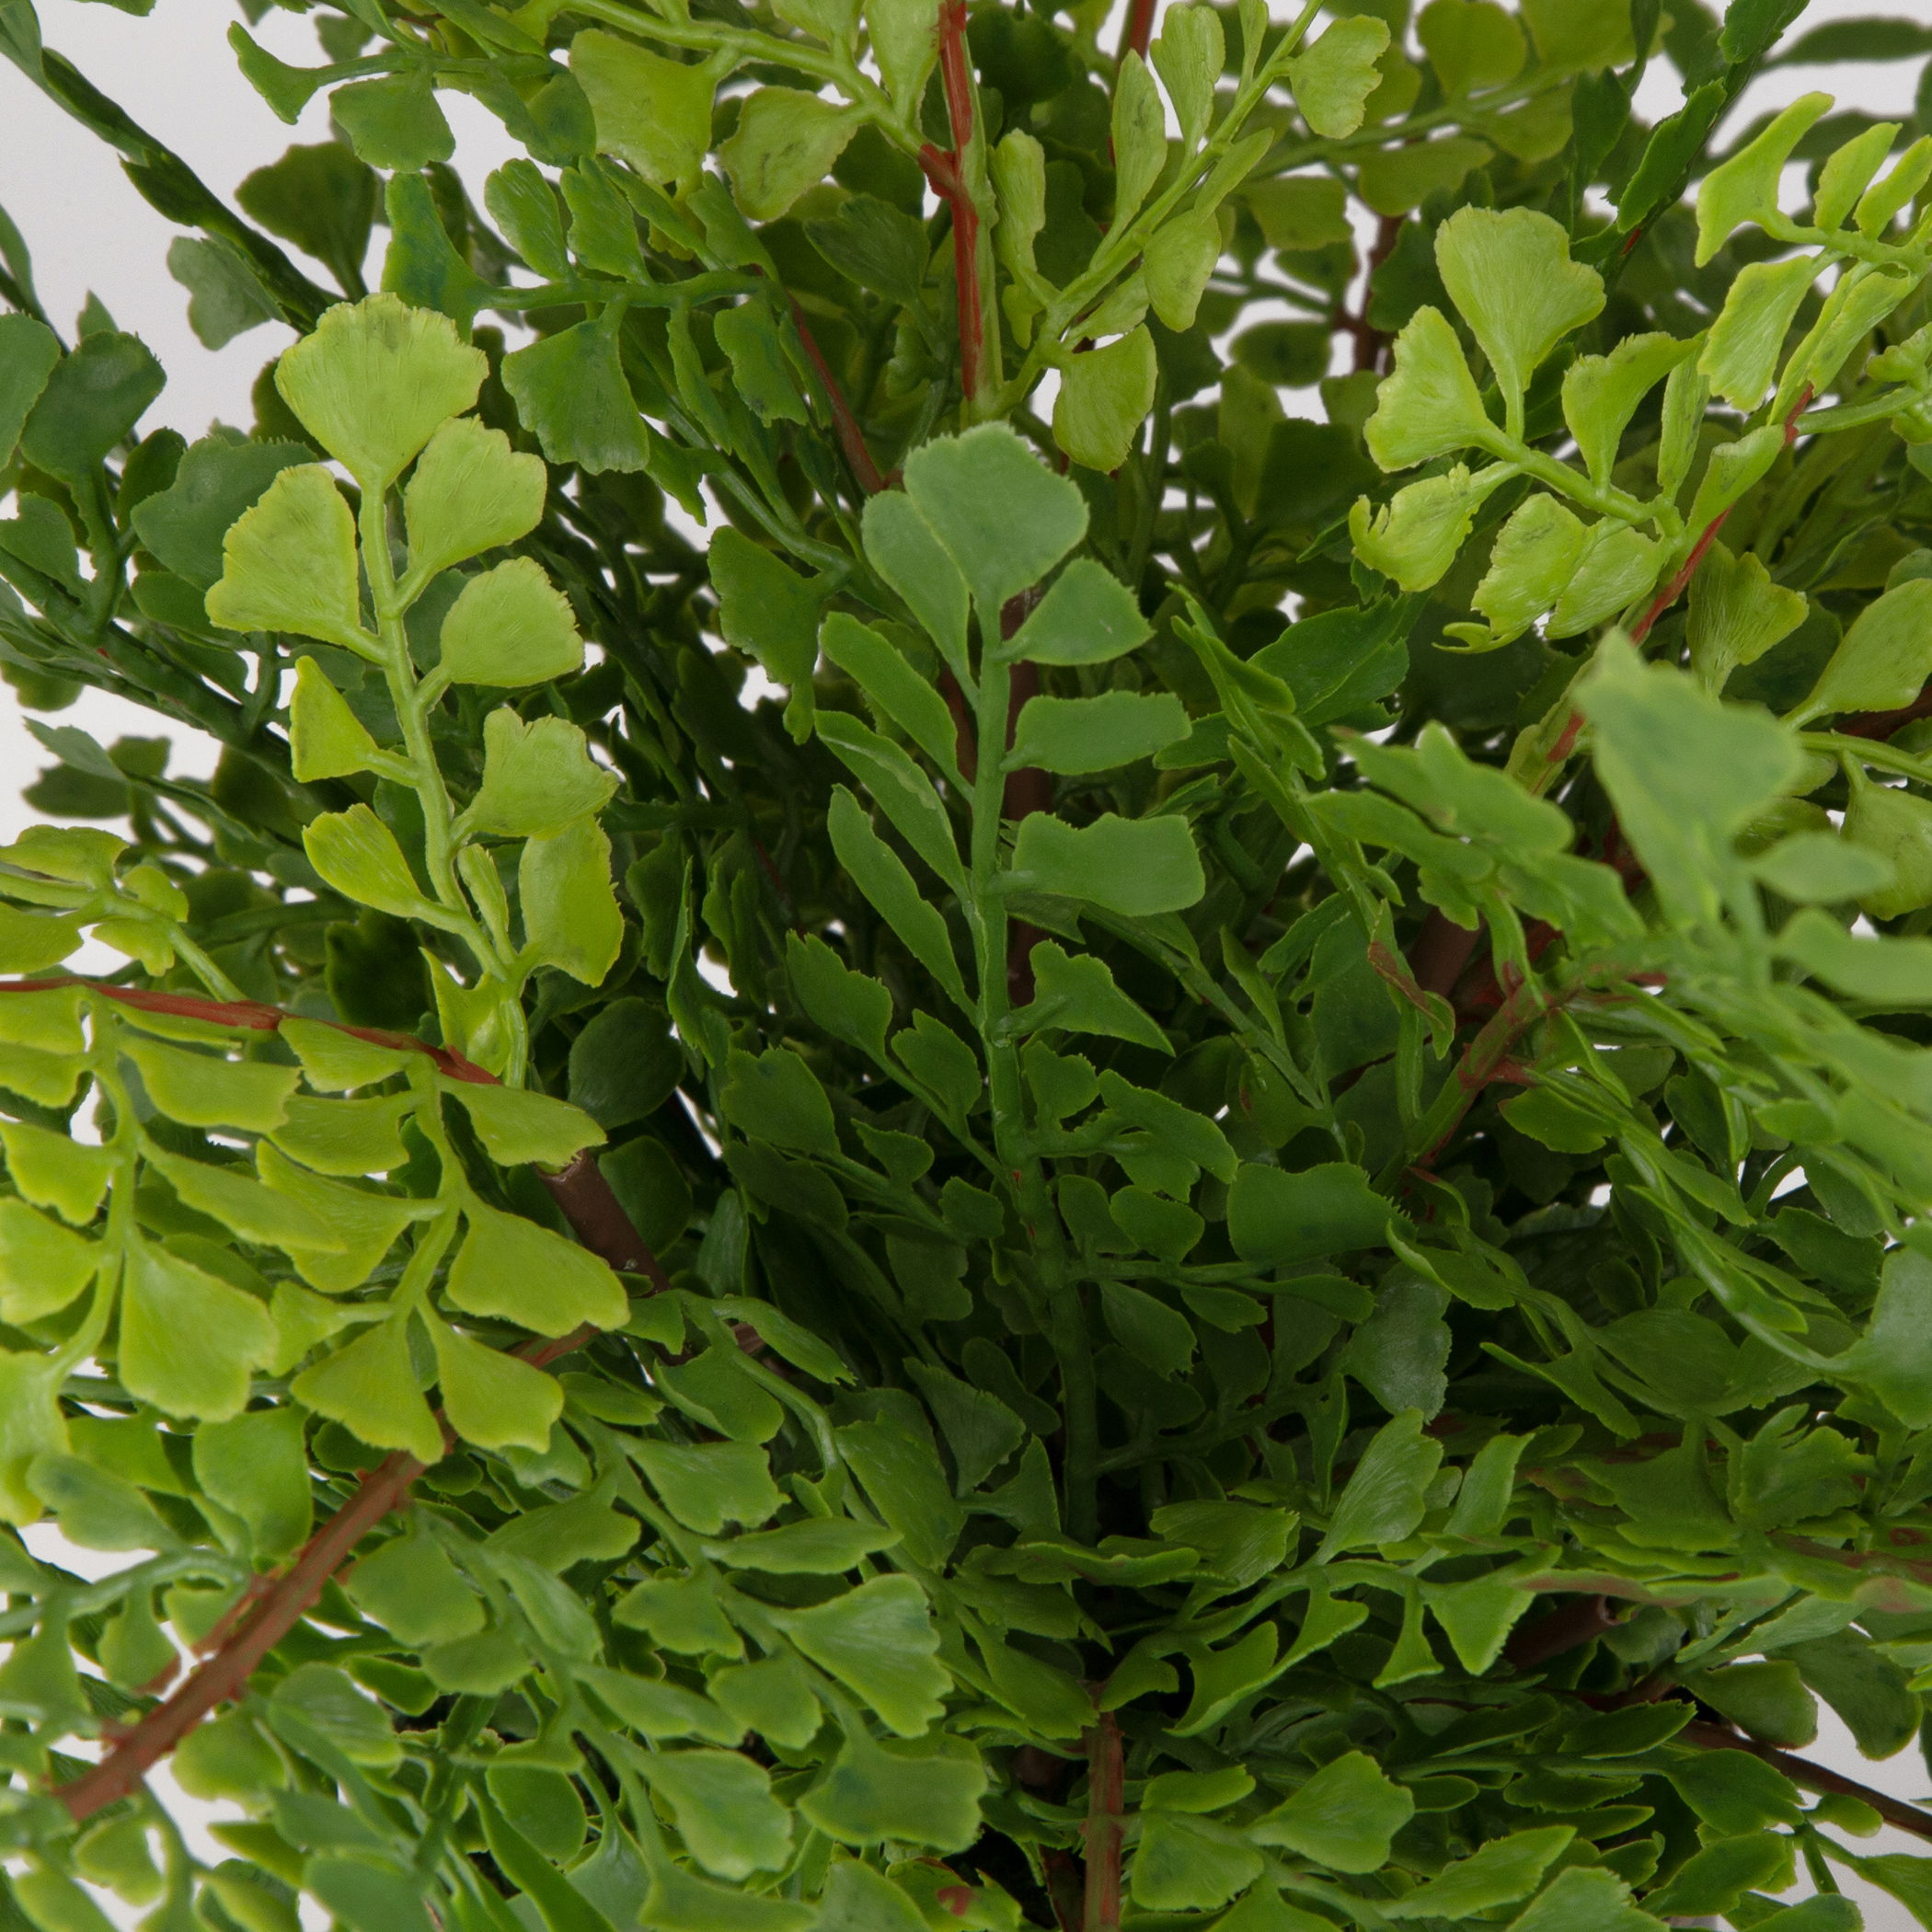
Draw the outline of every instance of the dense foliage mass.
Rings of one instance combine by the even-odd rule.
[[[336,139],[291,148],[224,201],[40,40],[29,0],[6,0],[0,44],[184,230],[167,259],[211,346],[272,318],[297,333],[255,386],[253,430],[143,433],[163,372],[94,302],[71,334],[43,313],[19,231],[0,216],[0,661],[54,762],[29,793],[46,821],[0,853],[0,1517],[117,1557],[91,1581],[0,1534],[0,1833],[14,1923],[99,1932],[106,1888],[158,1932],[293,1932],[303,1897],[349,1932],[1083,1932],[1432,1927],[1640,1932],[1668,1916],[1855,1932],[1849,1870],[1932,1922],[1932,1861],[1863,1845],[1882,1817],[1932,1837],[1932,1819],[1805,1762],[1823,1698],[1874,1758],[1915,1742],[1932,1673],[1932,141],[1813,96],[1753,119],[1766,66],[1932,52],[1911,19],[1797,28],[1791,0],[1549,0],[1228,6],[932,0],[339,0],[305,67],[232,29],[242,71],[287,121],[326,89]],[[100,742],[57,714],[88,685],[220,741],[212,783],[170,775],[164,738]],[[470,95],[528,151],[466,194],[438,92]],[[144,1782],[167,1754],[182,1789],[229,1804],[206,1865]],[[1650,127],[1631,108],[1647,65],[1682,77],[1683,109]]]

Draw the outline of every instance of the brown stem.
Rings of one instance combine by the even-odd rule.
[[[1532,1668],[1602,1636],[1616,1626],[1617,1619],[1611,1614],[1608,1599],[1601,1594],[1578,1599],[1518,1629],[1504,1647],[1504,1657],[1511,1665],[1520,1670]]]
[[[1932,1814],[1826,1767],[1749,1737],[1724,1725],[1699,1720],[1688,1724],[1678,1735],[1681,1741],[1707,1749],[1729,1749],[1747,1752],[1763,1759],[1800,1788],[1815,1793],[1850,1796],[1871,1807],[1886,1823],[1921,1838],[1932,1839]]]
[[[1083,1736],[1088,1757],[1089,1782],[1087,1816],[1082,1830],[1086,1849],[1086,1874],[1083,1932],[1118,1932],[1121,1915],[1121,1867],[1124,1790],[1124,1754],[1120,1728],[1112,1712],[1103,1712]]]
[[[788,295],[799,339],[825,391],[835,434],[854,477],[864,495],[876,495],[887,487],[885,478],[877,466],[857,417],[807,323],[796,297]]]
[[[617,1271],[646,1275],[659,1294],[667,1291],[671,1284],[659,1259],[642,1239],[588,1149],[580,1152],[565,1168],[554,1173],[538,1168],[538,1176],[569,1222],[580,1244]]]
[[[1122,60],[1130,51],[1144,59],[1150,43],[1157,0],[1132,0],[1122,34],[1118,58]]]
[[[1383,216],[1365,262],[1366,272],[1360,311],[1351,313],[1338,304],[1332,317],[1333,324],[1350,335],[1353,342],[1352,370],[1357,373],[1380,370],[1391,338],[1367,321],[1374,274],[1393,252],[1405,220],[1402,216]]]
[[[940,72],[953,147],[948,155],[928,143],[918,157],[931,185],[950,209],[953,233],[961,388],[970,405],[978,396],[983,380],[984,332],[977,260],[981,219],[965,178],[965,156],[974,131],[972,78],[965,40],[967,18],[965,0],[944,0],[937,25]]]

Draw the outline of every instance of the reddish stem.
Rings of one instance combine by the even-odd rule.
[[[1157,0],[1132,0],[1123,32],[1118,57],[1122,60],[1129,52],[1145,58],[1151,40]]]
[[[880,493],[888,486],[870,452],[858,420],[808,325],[796,297],[788,296],[800,341],[824,389],[835,434],[855,478],[863,493],[868,496]]]
[[[937,26],[940,73],[953,146],[949,155],[928,144],[920,151],[920,164],[936,193],[949,205],[952,219],[962,390],[969,403],[978,397],[983,381],[984,331],[977,264],[980,216],[965,180],[965,155],[973,134],[974,121],[972,80],[965,39],[967,17],[965,0],[944,0]]]
[[[1124,1754],[1120,1728],[1112,1712],[1103,1712],[1084,1736],[1088,1760],[1089,1785],[1087,1819],[1082,1828],[1086,1852],[1084,1932],[1118,1932],[1121,1915],[1121,1866],[1124,1793]]]

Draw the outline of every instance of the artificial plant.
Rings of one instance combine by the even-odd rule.
[[[1932,101],[1907,132],[1815,95],[1756,114],[1768,68],[1932,52],[1910,18],[1798,27],[1788,0],[1551,0],[1229,6],[925,0],[339,0],[305,66],[232,29],[242,71],[286,121],[326,91],[332,130],[218,195],[42,41],[29,0],[5,0],[0,50],[101,139],[181,235],[167,254],[203,342],[286,324],[244,429],[146,430],[163,372],[95,301],[70,331],[43,312],[20,231],[0,217],[0,661],[53,762],[28,792],[44,820],[0,854],[0,1517],[118,1558],[76,1574],[46,1536],[0,1536],[0,1830],[8,1914],[41,1932],[100,1932],[109,1892],[156,1932],[294,1932],[304,1899],[348,1932],[1116,1932],[1492,1925],[1517,1932],[1639,1932],[1670,1917],[1853,1932],[1850,1871],[1932,1924],[1932,1861],[1863,1842],[1932,1818],[1800,1756],[1828,1704],[1872,1758],[1913,1746],[1932,1675]],[[170,774],[164,738],[98,742],[58,714],[90,686],[220,742],[212,782]],[[470,94],[528,153],[466,185],[437,95]],[[211,1865],[146,1782],[166,1757],[180,1790],[224,1804]],[[1632,106],[1652,65],[1682,81],[1683,107],[1652,126]]]

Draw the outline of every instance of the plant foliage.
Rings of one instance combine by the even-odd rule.
[[[0,215],[0,660],[53,761],[28,792],[43,819],[0,857],[0,1518],[114,1557],[94,1581],[0,1534],[0,1882],[34,1932],[101,1932],[108,1892],[157,1932],[295,1932],[301,1901],[348,1932],[1389,1931],[1639,1932],[1673,1917],[1856,1932],[1834,1871],[1871,1880],[1932,1926],[1932,1862],[1859,1843],[1932,1818],[1808,1764],[1822,1698],[1873,1758],[1914,1744],[1932,1676],[1932,136],[1806,97],[1752,121],[1746,89],[1769,66],[1932,52],[1911,19],[1801,25],[1785,0],[1453,0],[1268,7],[998,0],[340,0],[305,67],[231,29],[242,71],[285,121],[326,91],[333,127],[218,197],[41,40],[29,0],[6,0],[0,51],[104,141],[181,236],[167,255],[203,342],[291,324],[242,431],[141,432],[164,372],[95,302],[64,335]],[[219,742],[212,782],[170,774],[163,738],[99,742],[58,713],[86,685]],[[524,152],[467,194],[439,94],[494,113]],[[227,1805],[208,1865],[144,1782],[169,1754],[181,1789]],[[1674,70],[1685,105],[1652,127],[1631,105],[1648,65]]]

